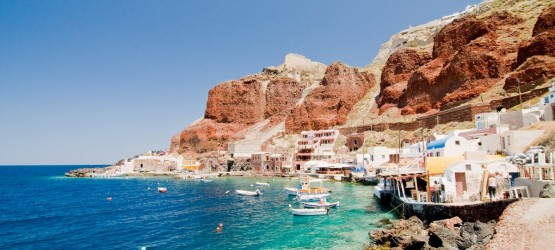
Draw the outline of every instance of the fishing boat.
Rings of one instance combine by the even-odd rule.
[[[255,185],[260,186],[270,186],[270,183],[268,182],[255,182]]]
[[[284,190],[290,195],[318,194],[329,193],[331,192],[330,190],[323,187],[323,181],[320,179],[312,179],[307,177],[302,179],[301,178],[301,183],[296,187],[298,188],[285,187]]]
[[[339,206],[339,202],[327,202],[326,198],[322,199],[318,202],[302,202],[303,207],[308,208],[330,208]]]
[[[289,207],[293,215],[302,216],[310,216],[323,215],[327,215],[329,212],[329,208],[301,208],[295,209],[291,208],[291,204],[289,204]]]
[[[262,194],[260,191],[261,190],[256,189],[258,190],[253,191],[241,190],[236,190],[236,192],[238,195],[247,196],[258,196]]]
[[[167,192],[167,188],[165,187],[158,187],[158,192],[161,193],[166,193]]]
[[[284,188],[284,189],[288,195],[293,196],[297,196],[298,194],[298,190],[297,188],[285,187]]]
[[[297,200],[304,201],[319,201],[319,200],[327,197],[331,195],[330,193],[322,193],[318,194],[299,194],[296,198]]]

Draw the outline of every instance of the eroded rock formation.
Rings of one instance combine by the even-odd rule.
[[[366,93],[375,83],[373,74],[359,72],[358,69],[350,67],[340,62],[336,62],[329,66],[321,83],[321,86],[313,90],[304,100],[300,105],[296,106],[292,112],[287,118],[285,124],[287,133],[299,132],[303,130],[315,130],[326,129],[338,125],[344,124],[348,114],[352,108]]]
[[[406,114],[423,113],[434,109],[438,109],[444,104],[466,100],[477,96],[495,86],[514,66],[517,49],[517,45],[506,42],[506,34],[512,31],[511,37],[520,34],[513,31],[523,20],[504,11],[484,18],[479,18],[474,15],[469,15],[456,20],[445,26],[438,33],[434,39],[433,59],[416,70],[409,79],[405,93],[400,99],[399,107],[403,108],[401,113]]]

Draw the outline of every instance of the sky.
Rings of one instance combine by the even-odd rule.
[[[170,138],[203,116],[209,90],[222,82],[257,73],[267,66],[276,66],[282,63],[286,54],[296,53],[325,64],[340,61],[352,66],[362,67],[372,62],[382,43],[400,31],[465,9],[467,5],[480,3],[476,0],[455,0],[397,1],[385,0],[365,1],[293,0],[271,1],[247,0],[188,0],[184,1],[108,0],[87,1],[83,0],[1,0],[0,5],[0,165],[53,165],[112,164],[121,159],[153,150],[169,149]]]

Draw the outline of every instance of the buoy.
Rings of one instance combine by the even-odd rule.
[[[228,190],[224,193],[227,195],[230,193],[230,190]]]
[[[221,228],[223,228],[223,223],[220,223],[219,226]]]
[[[222,229],[222,228],[218,226],[216,229],[217,234],[218,233],[221,233]]]
[[[107,200],[110,201],[112,200],[112,197],[107,197]]]

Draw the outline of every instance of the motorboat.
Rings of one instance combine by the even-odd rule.
[[[158,192],[161,193],[166,193],[167,192],[167,188],[165,187],[158,187]]]
[[[303,207],[308,208],[328,208],[335,207],[339,206],[339,202],[326,202],[328,201],[324,198],[317,202],[302,202]]]
[[[319,200],[327,197],[331,195],[330,193],[322,193],[318,194],[299,194],[296,198],[297,200],[304,201],[319,201]]]
[[[268,182],[255,182],[255,185],[260,186],[270,186],[270,183]]]
[[[295,195],[316,194],[320,194],[329,193],[332,191],[323,187],[323,181],[320,179],[312,179],[307,177],[301,179],[301,183],[295,188],[291,187],[285,187],[284,189],[288,195],[297,196]]]
[[[211,179],[202,179],[199,181],[204,182],[213,182],[213,180]]]
[[[284,189],[288,195],[293,196],[297,196],[298,194],[298,190],[297,188],[285,187],[284,188]]]
[[[322,179],[319,179],[303,178],[300,185],[298,188],[298,194],[303,194],[301,195],[308,194],[318,194],[328,193],[332,192],[328,189],[324,188]]]
[[[323,215],[327,215],[329,212],[329,208],[299,208],[297,209],[291,208],[291,204],[289,204],[289,207],[293,215],[302,216],[310,216]]]
[[[253,191],[241,190],[236,190],[236,192],[238,195],[249,196],[258,196],[262,194],[260,191],[261,190],[256,189],[258,190]]]

